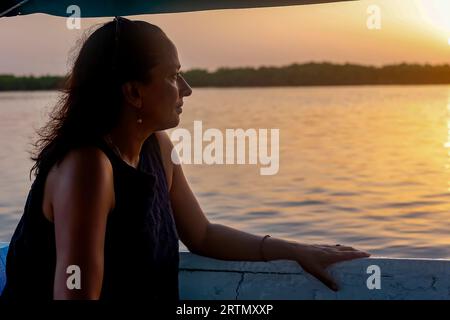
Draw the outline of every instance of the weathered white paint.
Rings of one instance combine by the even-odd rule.
[[[267,299],[283,300],[312,299],[336,299],[341,300],[356,299],[360,300],[372,299],[393,300],[416,299],[450,299],[450,260],[373,258],[356,260],[337,264],[330,268],[330,272],[336,279],[340,287],[338,292],[331,291],[310,275],[305,273],[297,263],[292,261],[251,262],[239,261],[224,261],[203,257],[187,252],[180,252],[180,299],[222,299],[226,300]],[[375,265],[380,268],[380,289],[368,289],[367,280],[372,273],[367,274],[368,266]],[[0,244],[0,293],[4,285],[4,270],[7,244]]]
[[[234,300],[257,299],[293,300],[302,299],[336,299],[341,300],[356,299],[360,300],[377,299],[389,300],[408,299],[450,299],[450,260],[411,259],[373,258],[363,259],[337,264],[330,268],[330,272],[338,282],[340,289],[337,293],[330,290],[310,275],[305,273],[297,263],[293,261],[250,262],[224,261],[198,256],[191,253],[182,252],[180,263],[180,299],[230,299]],[[373,273],[367,273],[367,268],[372,265],[379,266],[381,273],[380,281],[381,289],[368,289],[367,280]]]

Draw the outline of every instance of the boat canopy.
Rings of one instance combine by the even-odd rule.
[[[264,7],[285,6],[315,4],[335,2],[354,1],[359,0],[195,0],[191,1],[187,0],[133,0],[129,1],[117,0],[105,0],[99,1],[85,0],[2,0],[0,4],[0,17],[5,16],[11,16],[24,15],[36,13],[43,13],[56,16],[68,17],[72,15],[71,6],[75,5],[79,7],[80,17],[98,17],[123,16],[145,14],[182,12],[223,9],[253,8]]]

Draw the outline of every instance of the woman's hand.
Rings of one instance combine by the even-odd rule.
[[[370,257],[370,254],[355,249],[351,247],[338,245],[333,246],[329,245],[313,245],[297,244],[294,245],[294,258],[301,266],[304,270],[312,275],[322,282],[333,291],[337,291],[338,287],[335,281],[327,272],[326,268],[335,263],[354,259]]]

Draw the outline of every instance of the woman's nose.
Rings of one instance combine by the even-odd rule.
[[[184,78],[185,77],[180,76],[181,82],[182,82],[181,89],[181,96],[190,96],[192,93],[192,89]]]

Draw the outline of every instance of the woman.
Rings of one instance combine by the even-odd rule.
[[[84,43],[75,62],[66,87],[66,93],[55,110],[49,122],[40,133],[34,167],[36,178],[30,191],[22,218],[13,236],[7,258],[7,283],[3,293],[4,299],[146,299],[174,301],[178,299],[178,239],[180,238],[189,250],[200,255],[226,260],[265,261],[279,259],[292,259],[332,289],[337,291],[337,286],[325,270],[331,263],[369,256],[368,254],[345,246],[321,246],[304,244],[250,234],[208,221],[190,188],[180,165],[173,164],[171,160],[172,144],[164,130],[178,125],[184,98],[192,94],[192,90],[180,74],[180,64],[175,46],[160,28],[145,22],[117,18],[97,29]]]

